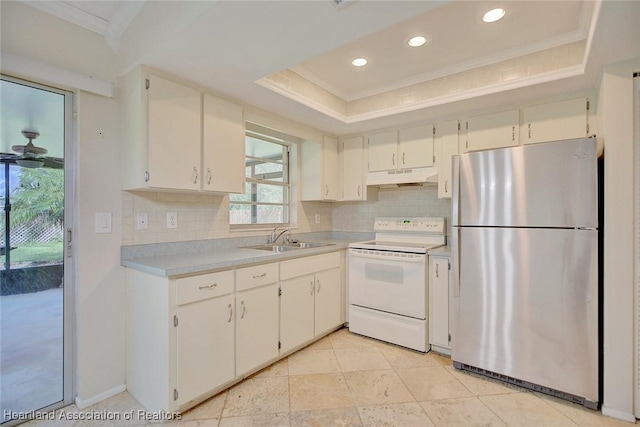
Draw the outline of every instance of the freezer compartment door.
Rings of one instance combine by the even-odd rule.
[[[452,360],[558,390],[598,402],[598,285],[597,230],[510,229],[490,228],[462,228],[458,230],[459,295],[454,302],[456,309],[455,331],[452,337]]]
[[[597,150],[595,138],[546,143],[469,153],[459,155],[459,175],[457,185],[454,179],[453,225],[470,226],[488,226],[598,228],[597,193]]]

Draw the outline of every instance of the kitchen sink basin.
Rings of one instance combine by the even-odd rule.
[[[279,253],[304,249],[308,249],[329,246],[335,245],[330,243],[308,242],[297,242],[299,243],[275,244],[268,244],[249,246],[244,248],[250,249],[254,249],[270,251]]]

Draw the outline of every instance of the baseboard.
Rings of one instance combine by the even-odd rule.
[[[608,408],[602,405],[601,411],[603,415],[622,420],[634,423],[636,422],[636,418],[633,414],[613,409]]]
[[[127,386],[123,384],[118,386],[99,394],[92,397],[88,399],[82,400],[76,395],[75,403],[78,408],[83,409],[104,400],[114,396],[125,391]]]

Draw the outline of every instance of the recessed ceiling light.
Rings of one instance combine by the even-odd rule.
[[[357,58],[352,60],[352,65],[359,67],[361,67],[367,64],[369,62],[364,58]]]
[[[412,47],[419,47],[423,45],[427,42],[427,38],[423,36],[414,36],[408,40],[407,44]]]
[[[483,18],[482,18],[484,22],[490,23],[495,22],[503,18],[506,12],[504,9],[500,8],[496,8],[489,11],[484,14]]]

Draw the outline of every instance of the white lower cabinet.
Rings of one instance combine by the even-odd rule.
[[[318,255],[281,262],[280,332],[281,354],[310,342],[315,338],[339,326],[342,322],[341,310],[342,306],[341,258],[338,252],[328,254]]]
[[[343,284],[341,269],[343,255],[340,251],[290,260],[180,278],[166,278],[132,269],[126,269],[127,318],[126,337],[126,374],[127,390],[149,411],[179,411],[187,409],[232,385],[284,355],[285,349],[279,351],[279,340],[288,350],[311,341],[343,324]],[[281,283],[280,270],[285,276]]]
[[[429,255],[429,343],[432,349],[441,353],[450,354],[450,323],[449,319],[450,313],[450,276],[449,272],[450,258],[445,256],[437,256]]]
[[[237,293],[236,300],[236,376],[241,376],[273,359],[278,356],[279,315],[278,294],[278,283],[272,284]]]
[[[177,307],[176,313],[177,320],[176,333],[176,347],[177,351],[176,360],[176,405],[180,406],[208,392],[217,386],[233,380],[235,376],[234,368],[235,358],[234,344],[235,324],[233,317],[234,295],[232,294]]]

